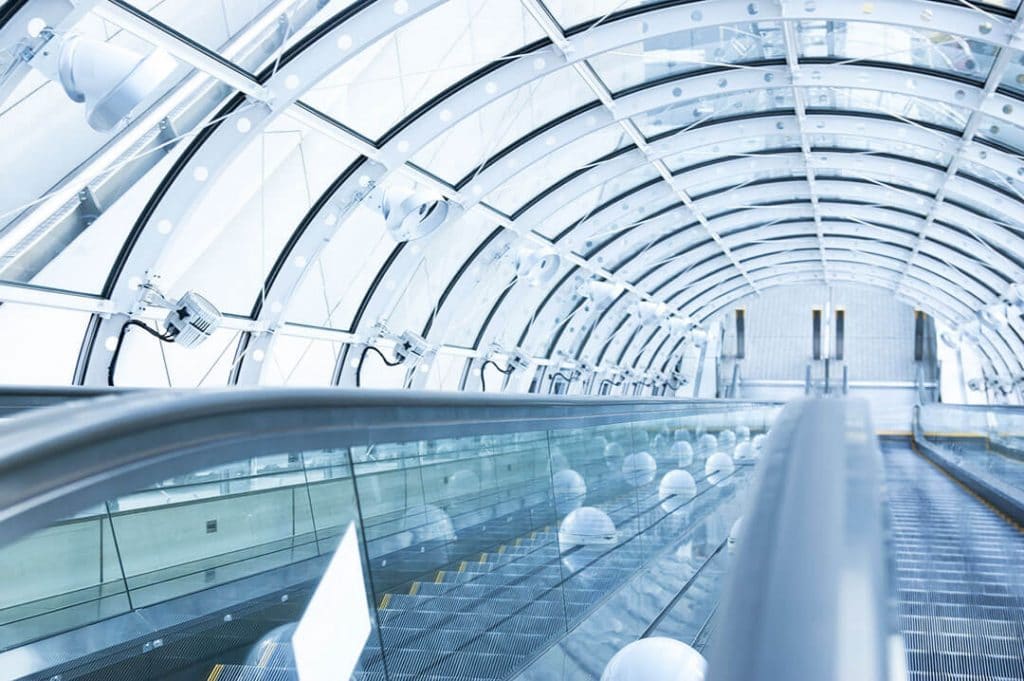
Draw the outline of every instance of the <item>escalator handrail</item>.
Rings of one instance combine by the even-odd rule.
[[[773,406],[769,402],[546,396],[528,396],[307,388],[249,388],[205,391],[145,391],[78,401],[25,413],[7,420],[0,431],[0,547],[74,511],[188,472],[267,454],[440,438],[574,428]]]
[[[818,399],[800,401],[786,407],[773,426],[759,464],[757,481],[744,513],[709,659],[709,681],[766,681],[784,678],[790,681],[864,680],[881,681],[887,678],[891,621],[882,500],[883,466],[865,402],[846,399]]]

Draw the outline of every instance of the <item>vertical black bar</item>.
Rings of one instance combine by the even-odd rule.
[[[822,353],[822,339],[821,335],[822,329],[822,310],[815,308],[812,312],[812,358],[820,361]]]
[[[835,331],[834,358],[841,361],[844,359],[844,346],[845,324],[845,309],[837,309],[835,312]]]
[[[737,309],[735,312],[736,336],[736,359],[745,359],[745,309]]]
[[[924,337],[925,319],[923,313],[919,310],[915,310],[915,324],[914,347],[914,359],[919,362],[924,359]]]

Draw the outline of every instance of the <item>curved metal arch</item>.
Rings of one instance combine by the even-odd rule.
[[[910,212],[919,212],[928,203],[917,191],[893,184],[881,185],[850,178],[823,178],[817,181],[820,200],[826,202],[838,197],[845,200],[883,201]],[[965,229],[976,234],[1005,252],[1024,252],[1024,241],[1015,234],[980,215],[958,206],[945,204],[937,222],[963,225]],[[729,194],[734,203],[743,206],[752,206],[793,201],[796,196],[809,201],[809,188],[803,178],[783,178],[748,185]],[[669,205],[679,207],[668,191],[645,187],[628,195],[631,204],[640,207],[639,211],[610,216],[607,211],[589,216],[585,224],[596,230],[607,231],[614,230],[619,223],[632,224],[643,219],[642,212],[649,206],[658,206],[667,199]],[[706,208],[705,213],[714,215],[714,211],[697,203],[699,207]]]
[[[692,263],[697,255],[695,249],[704,249],[710,240],[694,237],[685,227],[651,248],[633,252],[621,266],[612,269],[635,283],[674,263]],[[916,240],[916,233],[907,228],[889,224],[885,215],[874,217],[873,222],[856,219],[854,210],[841,215],[822,215],[822,222],[827,236],[845,236],[898,244],[911,250]],[[723,240],[731,247],[740,244],[740,237],[755,240],[774,239],[791,234],[815,233],[816,227],[812,215],[794,212],[794,217],[778,217],[760,216],[753,221],[722,233]],[[941,238],[932,240],[921,246],[923,251],[953,263],[963,272],[984,282],[986,286],[1000,293],[1013,277],[998,274],[973,257],[967,256],[963,250],[947,246],[945,240]],[[754,211],[746,211],[745,217]]]
[[[521,59],[517,59],[512,62],[510,68],[516,67],[517,63],[521,61]],[[283,70],[287,73],[289,71],[294,71],[292,68],[292,63],[288,64],[286,70]],[[996,38],[994,38],[990,36],[989,39],[992,40],[996,39],[999,36],[998,31],[996,31]],[[306,259],[308,263],[308,258],[304,255],[300,253],[298,257],[306,258]],[[591,36],[587,39],[590,40],[594,39],[594,36]],[[402,128],[403,132],[409,129],[408,126],[407,128]],[[298,247],[302,240],[298,240],[299,243],[296,244],[297,248]],[[463,93],[464,89],[460,90],[457,94]],[[979,35],[979,38],[983,40],[986,39]],[[423,136],[419,135],[416,136],[419,138],[424,138]],[[267,320],[262,320],[262,322],[267,322]],[[499,87],[499,91],[501,92],[501,87]],[[716,8],[716,10],[720,9],[721,8]],[[945,15],[945,12],[943,12],[943,15]],[[596,29],[594,33],[597,33]],[[602,33],[602,38],[603,36],[603,31]],[[276,284],[276,279],[274,283]]]
[[[1007,281],[991,276],[980,277],[961,268],[976,263],[949,249],[938,251],[937,246],[921,252],[930,259],[920,267],[922,280],[933,281],[938,287],[940,280],[947,280],[959,290],[971,293],[980,303],[999,296],[1005,288]],[[752,228],[740,234],[724,239],[729,246],[735,250],[742,263],[747,259],[743,256],[752,252],[783,251],[794,243],[794,239],[812,239],[818,244],[814,221],[778,224]],[[915,238],[909,235],[900,243],[894,240],[881,241],[863,232],[863,226],[828,221],[825,239],[826,255],[833,250],[872,253],[905,257],[913,248]],[[724,269],[721,258],[707,246],[700,246],[687,252],[693,259],[681,259],[668,264],[679,265],[678,269],[661,273],[660,281],[650,281],[650,290],[659,291],[670,285],[692,285]],[[890,237],[880,228],[872,232]]]
[[[705,277],[696,288],[683,285],[676,287],[670,295],[672,302],[685,314],[698,319],[706,318],[703,307],[713,300],[717,290],[731,281],[732,277],[724,272]],[[841,253],[832,252],[831,264],[841,269],[841,263],[858,263],[860,267],[869,264],[875,267],[881,272],[890,271],[898,275],[902,272],[901,259],[876,253],[858,253],[853,260],[845,259]],[[801,257],[793,253],[775,252],[749,258],[746,262],[751,268],[760,270],[770,267],[780,270],[793,266]],[[954,290],[942,290],[943,295],[932,295],[937,300],[945,301],[945,309],[958,310],[961,318],[971,315],[972,309],[967,302],[957,297],[953,292]],[[919,288],[932,289],[938,288],[938,282],[914,278]]]
[[[797,247],[786,250],[762,253],[744,260],[751,272],[770,274],[774,271],[789,271],[818,262],[816,239],[803,239],[801,243],[791,243],[786,245]],[[902,259],[899,255],[887,255],[873,254],[869,256],[830,248],[830,262],[840,270],[853,266],[861,269],[867,266],[879,275],[888,272],[893,276],[898,276]],[[709,285],[690,300],[683,309],[692,308],[692,317],[699,319],[705,319],[712,315],[705,312],[704,307],[717,301],[722,294],[721,289],[727,287],[730,281],[735,281],[735,277],[724,275],[721,280]],[[942,287],[944,295],[939,298],[932,298],[934,305],[951,313],[956,307],[965,308],[962,302],[954,296],[948,296],[948,287]],[[922,282],[922,290],[931,290],[927,282]]]

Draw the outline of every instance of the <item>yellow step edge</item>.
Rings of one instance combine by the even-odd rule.
[[[207,681],[217,681],[223,670],[224,666],[223,664],[216,664],[211,671],[208,677]]]
[[[441,570],[442,571],[438,571],[435,577],[434,584],[438,584],[442,583],[444,579],[445,571]]]
[[[482,564],[486,563],[488,554],[486,553],[482,553],[480,558],[479,563]]]
[[[501,555],[505,552],[506,548],[506,545],[501,545],[498,550],[498,554]]]
[[[462,561],[459,567],[458,572],[461,573],[465,571],[467,565],[467,561]]]
[[[517,547],[521,545],[522,539],[523,538],[517,538],[514,545]]]
[[[378,609],[386,609],[388,606],[392,597],[392,593],[386,593],[382,598]]]
[[[409,595],[416,595],[418,592],[420,586],[420,582],[418,581],[414,581],[410,588]]]

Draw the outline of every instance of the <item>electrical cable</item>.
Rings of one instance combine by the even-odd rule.
[[[506,376],[512,375],[514,367],[510,365],[503,369],[491,359],[486,359],[482,364],[480,368],[480,377],[482,392],[487,392],[486,384],[485,371],[487,365],[491,365],[500,373]]]
[[[124,340],[129,327],[136,326],[144,330],[151,335],[163,342],[173,342],[174,336],[168,333],[161,333],[160,331],[149,326],[140,320],[136,319],[131,319],[122,326],[120,331],[118,337],[108,369],[108,386],[114,387],[114,377],[117,363]]]
[[[394,367],[402,364],[403,360],[390,360],[376,347],[372,345],[366,345],[360,355],[359,363],[356,372],[356,387],[361,387],[361,373],[367,353],[372,350],[380,357],[384,364],[390,367]]]

